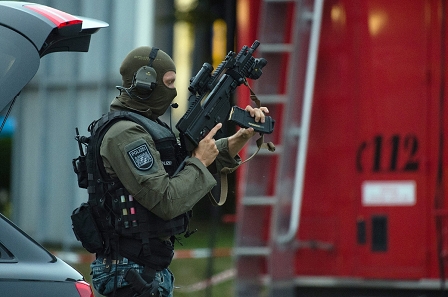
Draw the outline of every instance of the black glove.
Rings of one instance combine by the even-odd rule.
[[[159,288],[159,284],[158,280],[154,279],[149,283],[144,280],[138,272],[134,269],[129,269],[125,275],[125,279],[138,294],[134,295],[134,297],[162,297],[158,289]]]

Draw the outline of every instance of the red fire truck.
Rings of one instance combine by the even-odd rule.
[[[256,39],[262,42],[256,54],[268,60],[263,77],[250,83],[261,102],[270,109],[270,114],[276,121],[274,134],[264,136],[276,146],[276,152],[261,152],[238,171],[237,235],[234,253],[236,261],[236,296],[355,296],[359,297],[388,296],[443,296],[446,285],[448,245],[448,207],[445,198],[448,169],[448,120],[444,119],[448,111],[447,88],[447,5],[445,0],[239,0],[237,5],[238,17],[238,47],[251,44]],[[249,90],[239,87],[238,95],[240,107],[248,103]],[[253,144],[244,152],[248,157],[255,148]]]

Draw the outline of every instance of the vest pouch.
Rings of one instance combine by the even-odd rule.
[[[97,253],[103,251],[103,241],[99,230],[96,224],[92,214],[90,205],[87,203],[82,203],[80,207],[76,208],[73,212],[71,216],[72,224],[72,228],[77,240],[81,242],[82,246],[91,253]]]
[[[177,156],[177,152],[175,148],[177,144],[172,138],[166,138],[162,139],[158,139],[156,145],[158,150],[160,154],[161,160],[163,164],[165,170],[171,177],[175,172],[176,170],[179,163],[178,164]]]
[[[86,157],[84,156],[80,156],[77,158],[72,160],[72,164],[74,172],[76,173],[78,182],[78,186],[81,188],[87,189],[88,185],[88,178],[86,162]]]
[[[114,196],[112,200],[112,209],[115,215],[115,221],[114,226],[116,231],[121,235],[130,235],[130,233],[139,231],[134,229],[130,230],[131,224],[131,209],[133,209],[133,205],[132,200],[130,202],[130,196],[128,192],[123,188],[116,189],[116,191]]]

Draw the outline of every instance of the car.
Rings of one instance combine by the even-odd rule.
[[[108,27],[107,23],[97,20],[74,16],[62,11],[46,6],[29,2],[7,1],[0,1],[0,111],[5,112],[4,122],[15,99],[24,87],[35,75],[39,67],[41,58],[50,53],[63,51],[88,52],[91,36],[101,28]],[[4,297],[13,296],[40,296],[89,297],[94,296],[91,286],[78,271],[48,251],[2,214],[0,216],[0,295]],[[4,124],[0,123],[0,133]]]
[[[90,45],[91,35],[95,33],[101,28],[108,27],[107,23],[93,19],[71,15],[62,11],[43,5],[28,2],[10,1],[0,1],[0,53],[0,111],[4,109],[20,92],[23,88],[35,75],[39,67],[41,58],[50,53],[66,51],[79,52],[87,52]]]
[[[0,213],[0,284],[1,296],[66,296],[87,297],[94,296],[89,283],[87,283],[79,272],[52,254],[29,236],[12,222]]]

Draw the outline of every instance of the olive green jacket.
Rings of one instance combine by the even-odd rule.
[[[147,133],[143,127],[131,121],[120,121],[111,126],[105,135],[101,145],[100,151],[106,171],[113,177],[117,177],[133,197],[145,207],[164,220],[169,220],[189,210],[217,184],[216,180],[206,167],[195,157],[187,159],[185,167],[179,173],[171,178],[165,170],[151,135]],[[216,160],[217,171],[224,167],[234,167],[241,162],[240,157],[231,158],[228,152],[228,142],[226,137],[215,142],[220,152]],[[141,147],[145,142],[153,159],[150,169],[140,170],[136,167],[128,152],[137,147]]]

